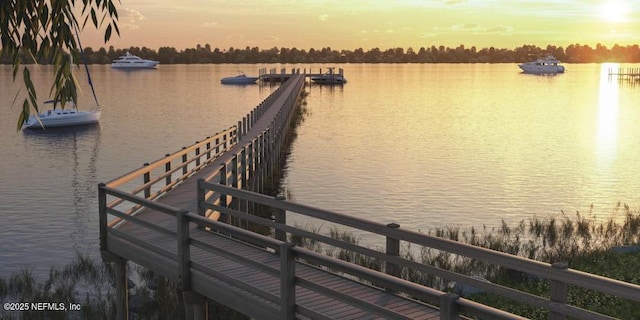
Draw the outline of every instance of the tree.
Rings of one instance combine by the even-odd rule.
[[[55,101],[54,108],[59,104],[63,109],[67,101],[77,102],[77,95],[76,82],[71,71],[71,61],[68,57],[69,54],[73,56],[73,61],[78,61],[79,43],[77,37],[79,28],[84,28],[89,19],[97,30],[105,26],[104,40],[106,44],[114,31],[119,35],[119,30],[117,24],[118,14],[112,0],[82,0],[81,23],[77,20],[74,11],[81,8],[76,8],[76,0],[59,0],[55,1],[45,0],[1,0],[0,5],[0,38],[2,47],[0,58],[10,58],[13,68],[13,80],[14,82],[21,68],[24,53],[34,62],[43,61],[54,64],[55,74],[55,79],[51,87],[50,94]],[[37,94],[30,77],[29,67],[25,65],[22,69],[22,76],[27,95],[22,104],[22,109],[18,118],[18,131],[30,114],[32,109],[38,112]]]

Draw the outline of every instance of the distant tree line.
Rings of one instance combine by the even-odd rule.
[[[361,48],[353,50],[336,50],[329,47],[318,49],[277,48],[263,49],[248,46],[243,49],[231,47],[227,49],[212,48],[208,43],[202,47],[199,43],[197,47],[179,51],[172,47],[160,47],[157,51],[144,47],[132,47],[125,49],[116,49],[112,46],[95,50],[90,47],[85,48],[82,57],[89,64],[108,64],[127,52],[148,59],[158,60],[162,64],[174,64],[267,63],[511,63],[528,61],[550,54],[566,63],[590,63],[611,62],[640,63],[640,48],[638,44],[624,46],[614,45],[611,49],[598,43],[594,49],[588,45],[572,44],[566,47],[548,45],[545,49],[531,44],[511,49],[465,47],[463,44],[454,48],[442,46],[422,47],[418,49],[410,48],[371,49],[366,51]],[[28,63],[30,56],[26,54],[22,60]],[[2,63],[9,63],[1,53]]]

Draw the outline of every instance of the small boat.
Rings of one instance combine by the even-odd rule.
[[[255,84],[259,77],[251,77],[247,76],[243,73],[240,73],[239,75],[231,77],[226,77],[221,79],[221,83],[224,84]]]
[[[125,56],[120,56],[118,60],[113,60],[111,66],[112,68],[129,69],[149,69],[154,68],[159,63],[158,61],[143,59],[137,56],[130,54],[130,52],[126,52]]]
[[[523,71],[523,73],[536,74],[550,74],[565,73],[565,68],[560,64],[561,62],[551,55],[549,56],[535,60],[535,61],[523,63],[518,65]]]
[[[59,107],[55,109],[52,108],[40,113],[36,115],[31,114],[22,127],[26,129],[43,129],[57,127],[63,127],[90,124],[99,122],[101,114],[101,108],[97,107],[89,111],[84,111],[78,110],[77,106],[70,101],[68,101],[65,110]],[[54,100],[45,101],[45,104],[53,104]],[[71,103],[71,108],[67,105]]]
[[[347,79],[341,74],[340,73],[336,74],[332,70],[319,76],[311,77],[311,79],[314,83],[321,84],[342,84],[347,83]]]

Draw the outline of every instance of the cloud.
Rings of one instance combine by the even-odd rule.
[[[204,24],[203,22],[203,27],[208,28],[215,28],[219,26],[219,23],[215,22],[205,22]]]
[[[452,28],[454,30],[474,30],[479,28],[479,25],[476,23],[467,23],[463,24],[453,25]]]
[[[514,28],[512,27],[502,25],[498,25],[489,28],[485,30],[486,33],[499,34],[511,34],[514,30]]]
[[[123,8],[118,10],[119,16],[119,20],[118,18],[120,28],[130,30],[135,30],[140,29],[138,23],[141,21],[146,20],[146,17],[136,10],[128,8]]]
[[[227,35],[226,38],[228,40],[241,40],[245,39],[245,36],[242,34],[229,34],[231,35]]]
[[[329,19],[329,15],[327,14],[322,14],[318,16],[318,19],[321,21],[327,21]]]
[[[443,0],[444,4],[449,5],[453,5],[462,4],[468,2],[465,0]]]

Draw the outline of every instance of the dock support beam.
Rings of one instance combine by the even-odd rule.
[[[208,310],[207,299],[203,296],[193,291],[183,291],[182,293],[185,306],[185,319],[202,320],[208,320]]]
[[[114,275],[115,279],[116,299],[116,318],[125,320],[129,319],[128,304],[128,289],[127,264],[127,260],[121,258],[114,261]]]

